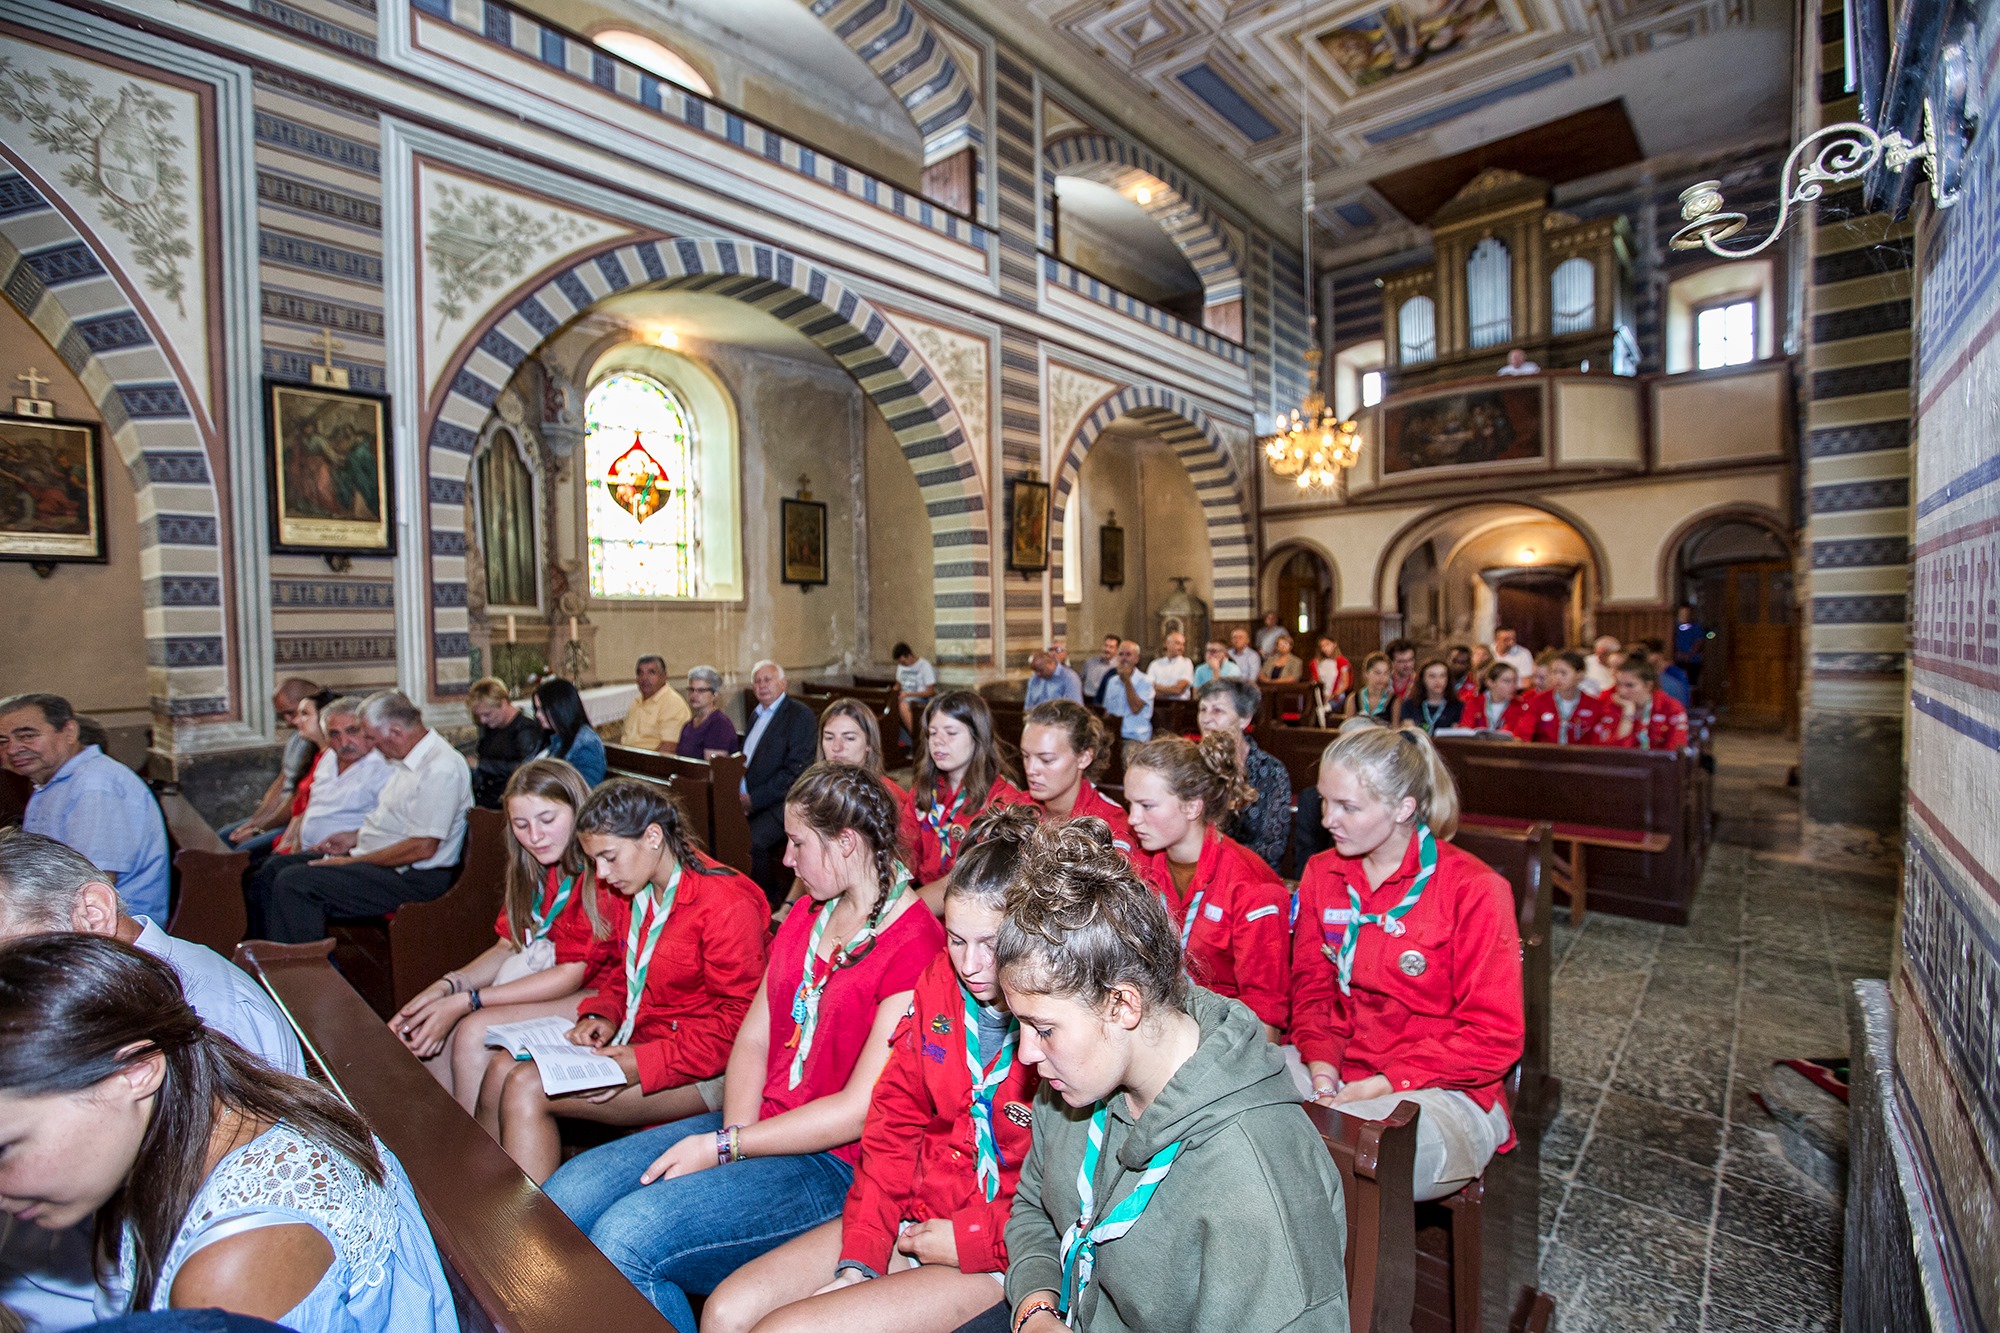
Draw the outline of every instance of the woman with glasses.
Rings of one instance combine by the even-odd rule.
[[[687,698],[693,718],[683,729],[676,746],[676,755],[687,758],[704,759],[712,752],[733,753],[739,748],[739,735],[733,723],[720,706],[721,676],[712,666],[695,666],[688,673]]]

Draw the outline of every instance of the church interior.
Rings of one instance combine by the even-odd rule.
[[[464,1329],[665,1328],[808,1327],[736,1317],[742,1287],[685,1281],[691,1308],[631,1286],[547,1175],[383,1026],[501,936],[529,850],[509,774],[531,757],[665,794],[701,854],[773,895],[776,979],[797,845],[784,787],[833,749],[841,699],[917,837],[937,836],[948,872],[975,814],[944,805],[941,715],[1033,803],[1047,699],[1074,698],[1097,738],[1093,793],[1124,817],[1160,740],[1213,733],[1211,697],[1237,709],[1238,785],[1259,753],[1285,781],[1260,874],[1304,902],[1339,815],[1319,810],[1349,718],[1417,729],[1455,795],[1457,844],[1513,885],[1523,1018],[1501,1094],[1514,1143],[1448,1198],[1409,1178],[1420,1121],[1335,1115],[1302,1045],[1292,1060],[1345,1212],[1317,1236],[1347,1296],[1282,1327],[1469,1331],[2000,1329],[2000,557],[1999,329],[2000,11],[1970,0],[4,0],[0,8],[0,721],[0,824],[53,835],[61,766],[93,744],[153,794],[167,841],[159,926],[233,959],[295,1026],[310,1069],[402,1160]],[[285,939],[275,894],[335,756],[342,710],[397,774],[421,771],[381,735],[441,736],[474,785],[446,836],[383,868],[436,889],[325,909]],[[1118,1321],[1105,1240],[1102,1302],[1036,1306],[1002,1265],[998,1323],[855,1318],[854,1327],[1221,1327]],[[658,1117],[564,1127],[556,1181]],[[791,701],[818,718],[771,796],[757,796]],[[21,1272],[10,1240],[0,1261],[0,1320]],[[1571,744],[1576,678],[1597,743]],[[1343,949],[1376,934],[1356,894]],[[518,725],[532,740],[499,769],[497,736]]]

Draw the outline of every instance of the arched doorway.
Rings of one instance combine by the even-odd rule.
[[[1600,563],[1594,540],[1576,525],[1545,510],[1517,503],[1471,504],[1435,513],[1411,525],[1386,551],[1378,585],[1383,606],[1400,612],[1404,635],[1421,643],[1490,642],[1496,627],[1514,628],[1520,643],[1535,652],[1578,644],[1585,639],[1600,587]]]
[[[1331,564],[1313,548],[1302,546],[1281,547],[1266,558],[1261,605],[1279,611],[1281,624],[1298,640],[1295,650],[1302,656],[1310,655],[1310,637],[1327,632],[1330,625],[1334,586]]]
[[[1695,703],[1715,709],[1719,718],[1731,725],[1772,730],[1790,728],[1796,716],[1800,642],[1791,541],[1769,520],[1759,516],[1719,515],[1699,522],[1674,546],[1672,587],[1676,601],[1693,607],[1695,624],[1711,635],[1700,642],[1700,667],[1690,672]]]

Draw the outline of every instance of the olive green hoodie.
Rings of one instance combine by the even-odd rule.
[[[1349,1333],[1344,1267],[1345,1213],[1336,1169],[1305,1112],[1294,1084],[1255,1014],[1240,1003],[1194,987],[1189,1008],[1200,1029],[1199,1047],[1134,1124],[1124,1094],[1113,1094],[1094,1183],[1099,1221],[1133,1192],[1152,1155],[1174,1141],[1184,1146],[1144,1212],[1127,1235],[1096,1246],[1094,1275],[1078,1303],[1074,1327],[1092,1333],[1272,1333],[1278,1330]],[[1034,1144],[1024,1164],[1005,1237],[1010,1258],[1006,1287],[1011,1307],[1036,1290],[1062,1290],[1061,1237],[1081,1210],[1077,1182],[1093,1107],[1071,1108],[1044,1084],[1034,1107]]]

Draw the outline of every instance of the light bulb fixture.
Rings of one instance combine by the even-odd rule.
[[[667,326],[659,326],[652,331],[651,339],[656,345],[669,350],[677,348],[679,343],[679,336],[676,330]]]
[[[1142,206],[1150,205],[1152,199],[1152,192],[1148,187],[1140,186],[1135,192],[1135,201]]]

